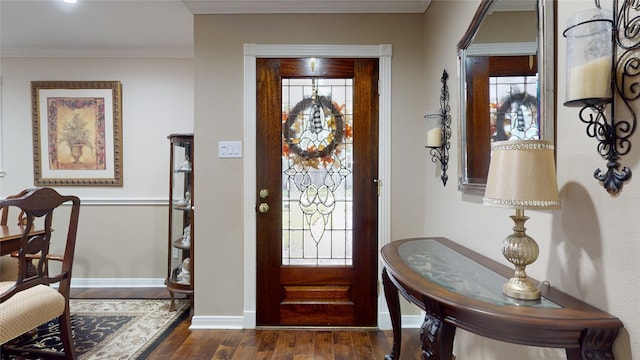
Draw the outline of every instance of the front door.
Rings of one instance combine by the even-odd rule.
[[[256,195],[257,231],[257,325],[330,326],[376,326],[377,288],[378,104],[378,59],[289,58],[285,59],[257,59],[257,184]]]

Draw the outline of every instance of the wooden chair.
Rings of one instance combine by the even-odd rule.
[[[9,218],[10,206],[0,207],[0,225],[3,229],[7,227]],[[25,226],[26,222],[26,218],[24,214],[24,211],[20,210],[17,218],[17,222],[13,223],[13,220],[11,225]],[[0,275],[0,281],[11,279],[16,278],[7,274],[5,267]],[[24,190],[17,194],[7,196],[6,199],[18,198],[24,195],[28,192],[28,189]],[[15,268],[12,263],[9,267],[13,270]],[[3,250],[2,254],[4,255],[7,252]],[[2,264],[9,264],[9,262],[6,262]],[[6,246],[3,243],[2,247]],[[0,261],[4,261],[1,258]],[[11,246],[8,247],[11,248]]]
[[[28,191],[18,198],[0,200],[0,207],[16,207],[23,211],[26,220],[21,239],[20,249],[13,254],[18,260],[18,276],[16,281],[0,282],[0,341],[2,353],[24,356],[24,350],[13,348],[5,343],[57,317],[60,329],[60,334],[64,349],[64,353],[39,350],[29,351],[34,355],[46,358],[55,357],[70,359],[77,359],[73,340],[69,307],[69,295],[80,205],[80,199],[75,196],[63,196],[51,188],[39,188]],[[52,213],[64,203],[71,204],[63,256],[49,253],[52,231]],[[31,235],[35,219],[44,223],[44,233],[37,235]],[[60,262],[60,272],[54,275],[49,275],[51,261]],[[32,261],[35,273],[30,273],[28,264]],[[48,285],[58,283],[57,290]],[[55,222],[60,226],[60,219]],[[67,214],[61,211],[56,213]]]
[[[8,222],[9,206],[0,206],[1,211],[0,220],[0,226],[7,226]],[[16,225],[26,225],[26,218],[22,209],[18,216],[18,220]],[[13,199],[18,198],[27,194],[29,190],[22,190],[19,194],[7,196],[6,199]]]

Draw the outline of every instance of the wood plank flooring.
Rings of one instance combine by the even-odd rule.
[[[189,330],[190,318],[180,324],[151,354],[148,359],[170,360],[185,359],[193,360],[206,359],[247,360],[310,360],[314,359],[339,360],[361,360],[384,359],[384,355],[390,353],[392,345],[392,331],[348,329],[271,329],[221,330]],[[168,291],[163,288],[104,289],[100,288],[84,289],[73,288],[70,295],[74,298],[169,298]],[[420,350],[419,329],[403,329],[402,360],[422,359]]]

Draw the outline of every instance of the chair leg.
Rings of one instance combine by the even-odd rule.
[[[67,310],[60,316],[58,318],[60,330],[60,334],[64,349],[65,358],[74,360],[77,359],[73,337],[72,327],[71,324],[70,313],[67,305]]]

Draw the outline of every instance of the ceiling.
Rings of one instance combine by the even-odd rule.
[[[183,0],[80,0],[75,4],[64,3],[60,0],[0,0],[0,50],[3,56],[105,56],[134,55],[147,56],[156,54],[160,56],[191,57],[193,53],[193,14],[280,13],[423,13],[431,0]]]

